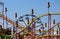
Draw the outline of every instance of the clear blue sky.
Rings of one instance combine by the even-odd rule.
[[[8,8],[8,12],[6,13],[8,13],[8,17],[11,19],[14,19],[14,13],[17,12],[18,13],[18,17],[28,13],[30,14],[31,13],[31,9],[34,9],[36,15],[42,14],[44,13],[48,13],[47,3],[50,2],[51,7],[50,8],[50,12],[60,12],[60,7],[59,3],[60,5],[60,0],[0,0],[0,2],[4,2],[6,8],[7,7]],[[37,13],[38,13],[39,14],[37,14]]]
[[[0,0],[0,2],[4,2],[4,5],[6,6],[3,6],[8,8],[7,14],[10,19],[15,20],[14,17],[15,12],[19,13],[18,14],[18,18],[19,17],[25,14],[30,14],[31,13],[31,9],[34,9],[35,15],[37,15],[37,16],[41,14],[48,13],[48,10],[47,5],[48,7],[47,3],[50,2],[50,7],[51,5],[50,10],[50,12],[60,12],[60,0]],[[47,19],[42,18],[43,20],[41,21],[45,21]],[[56,16],[56,18],[57,18],[57,17]],[[59,20],[60,20],[60,19],[59,18]]]

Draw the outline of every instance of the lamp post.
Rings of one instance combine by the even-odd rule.
[[[48,29],[52,28],[51,27],[51,14],[49,12],[50,6],[50,2],[48,2]],[[50,37],[51,33],[51,31],[52,30],[48,31],[48,39],[51,39],[51,35]]]
[[[8,27],[7,18],[7,8],[5,8],[6,20],[6,29]]]

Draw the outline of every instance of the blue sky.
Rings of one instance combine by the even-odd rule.
[[[0,2],[4,2],[4,5],[6,6],[3,6],[8,8],[7,14],[10,19],[15,20],[14,17],[15,19],[14,15],[17,11],[18,15],[18,17],[19,17],[26,14],[31,14],[31,9],[34,9],[35,15],[38,16],[41,14],[49,13],[48,12],[48,10],[47,5],[48,7],[47,3],[50,2],[50,7],[51,5],[50,10],[50,12],[60,12],[60,7],[59,3],[60,5],[60,0],[0,0]],[[46,22],[45,20],[47,19],[44,20],[44,18],[42,18],[43,20],[41,20]],[[56,16],[55,20],[57,18]],[[60,19],[59,18],[59,20],[60,20]]]
[[[4,2],[5,7],[9,8],[8,9],[8,12],[7,13],[9,18],[14,19],[14,13],[17,12],[18,13],[18,17],[28,13],[29,15],[31,13],[31,9],[34,9],[36,15],[42,14],[44,13],[48,13],[47,3],[50,2],[51,6],[50,8],[50,12],[60,12],[60,8],[59,10],[60,6],[59,4],[60,0],[0,0],[0,2]],[[39,14],[37,14],[37,13],[38,13]]]

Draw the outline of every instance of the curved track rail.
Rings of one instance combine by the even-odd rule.
[[[48,14],[41,14],[43,15],[39,14],[41,15],[37,16],[37,18],[34,18],[34,21],[38,20],[36,19],[38,18],[45,17],[43,16],[48,16]],[[52,15],[60,15],[60,12],[55,13],[57,12],[53,13],[49,13]],[[32,22],[29,23],[29,25],[28,23],[24,29],[22,29],[22,31],[26,29],[28,26],[32,24]]]
[[[25,28],[19,25],[19,28],[22,30],[19,32],[23,32],[28,26],[32,24],[32,22],[29,22],[31,23],[27,24]],[[33,19],[35,20],[33,21],[37,20],[37,18],[42,18],[40,17],[47,16],[49,15],[47,14],[41,14],[43,15],[36,16],[38,17]],[[7,18],[7,21],[15,26],[16,26],[16,23],[13,21]],[[56,13],[49,13],[52,15],[60,15],[60,12]],[[3,20],[3,15],[1,14],[0,13],[0,18],[2,18]],[[6,20],[6,17],[4,16],[4,20]],[[47,31],[45,32],[47,32],[53,28],[53,27]],[[31,32],[28,32],[28,33],[32,35]],[[57,25],[57,24],[56,23],[56,25]],[[55,27],[55,26],[54,25],[54,27]]]
[[[16,26],[16,23],[8,18],[7,17],[7,21],[12,24],[14,25],[12,26]],[[3,20],[3,15],[1,14],[0,13],[0,18],[2,18]],[[20,29],[25,28],[23,27],[19,25],[18,25]],[[6,20],[6,17],[4,16],[4,20]]]

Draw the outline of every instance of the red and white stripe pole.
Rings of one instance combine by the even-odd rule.
[[[50,6],[50,2],[48,2],[48,29],[52,28],[51,27],[51,14],[49,12]],[[48,39],[51,39],[51,30],[49,30],[48,33]]]

